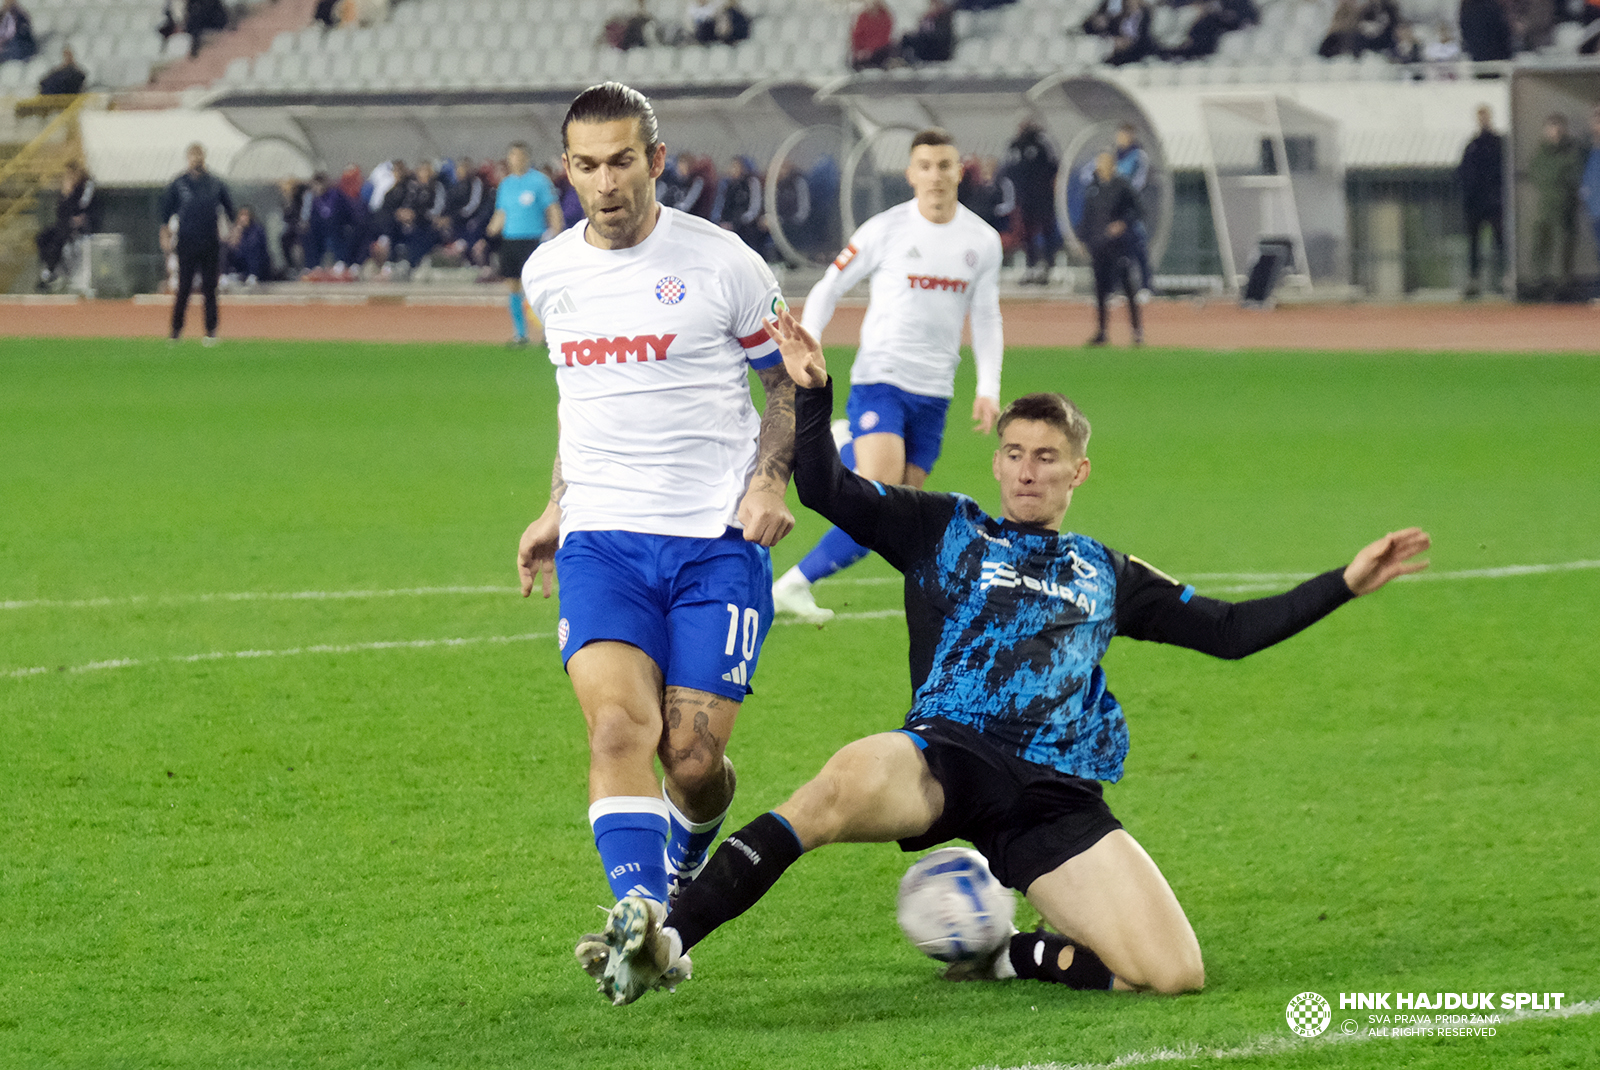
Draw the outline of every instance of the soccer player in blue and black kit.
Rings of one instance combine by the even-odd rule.
[[[1414,528],[1387,535],[1361,550],[1347,567],[1326,572],[1281,595],[1234,604],[1205,598],[1140,561],[1062,527],[1073,493],[1089,476],[1088,421],[1060,394],[1033,394],[1013,402],[1001,415],[993,472],[1000,485],[1001,517],[989,516],[970,498],[873,483],[843,468],[829,430],[833,401],[820,346],[784,311],[769,329],[779,340],[788,372],[798,386],[795,479],[801,500],[903,572],[914,701],[903,728],[849,743],[785,803],[729,836],[663,922],[629,948],[632,984],[616,1003],[689,976],[688,948],[754,904],[802,853],[831,842],[895,842],[913,852],[959,837],[976,845],[1004,885],[1021,890],[1055,932],[1017,933],[989,959],[952,967],[963,979],[1027,977],[1083,988],[1179,993],[1204,986],[1199,941],[1157,865],[1108,809],[1099,782],[1119,780],[1128,746],[1127,724],[1099,663],[1113,635],[1176,644],[1224,658],[1240,658],[1287,638],[1348,601],[1427,565],[1412,559],[1429,546],[1429,536]]]
[[[559,234],[565,225],[559,196],[549,178],[542,172],[531,167],[531,154],[525,142],[515,142],[509,147],[507,157],[508,172],[497,187],[495,210],[487,227],[490,237],[500,237],[499,258],[501,277],[508,281],[510,289],[509,305],[514,331],[510,346],[526,346],[530,341],[521,282],[524,265],[541,241]]]

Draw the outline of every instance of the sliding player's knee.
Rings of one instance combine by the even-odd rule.
[[[1143,977],[1136,982],[1141,987],[1157,993],[1174,995],[1201,990],[1206,980],[1200,950],[1196,947],[1176,950],[1162,955],[1143,965]]]
[[[806,850],[826,843],[837,842],[861,805],[857,786],[831,762],[818,776],[798,790],[778,811],[791,824]]]

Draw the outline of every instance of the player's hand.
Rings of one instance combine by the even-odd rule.
[[[795,522],[782,494],[765,487],[752,487],[745,495],[736,513],[744,531],[743,539],[768,547],[775,545],[793,529]]]
[[[824,354],[819,342],[795,319],[787,307],[778,309],[777,319],[764,321],[766,329],[778,344],[787,373],[798,386],[806,388],[819,388],[827,383],[827,374]]]
[[[541,516],[527,527],[520,540],[517,561],[522,597],[528,597],[532,593],[536,574],[542,576],[542,595],[547,599],[551,597],[554,572],[554,558],[558,543],[561,512],[559,505],[552,502]]]
[[[1388,534],[1359,551],[1344,573],[1344,582],[1357,597],[1371,593],[1397,577],[1418,572],[1428,567],[1428,560],[1416,561],[1409,560],[1430,548],[1431,542],[1430,535],[1418,528],[1413,527]]]
[[[980,396],[975,398],[972,413],[974,424],[973,431],[977,433],[986,434],[992,431],[1000,412],[998,402],[994,399]]]

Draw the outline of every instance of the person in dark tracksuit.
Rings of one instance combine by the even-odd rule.
[[[1480,254],[1481,232],[1486,225],[1491,231],[1494,250],[1494,265],[1489,277],[1493,289],[1504,268],[1503,220],[1504,216],[1504,175],[1503,138],[1493,129],[1491,109],[1485,104],[1477,109],[1479,132],[1465,148],[1457,172],[1463,196],[1463,206],[1468,237],[1469,276],[1464,295],[1470,298],[1478,295],[1482,258]]]
[[[218,322],[217,291],[221,249],[217,213],[221,208],[230,224],[235,220],[236,212],[227,186],[205,169],[205,148],[196,142],[187,148],[188,167],[169,184],[160,201],[161,225],[160,237],[162,250],[177,253],[178,274],[170,337],[175,340],[182,334],[195,273],[201,274],[207,344],[214,343]],[[178,221],[177,234],[172,235],[170,223],[175,215]]]
[[[1107,342],[1108,298],[1119,284],[1127,297],[1135,346],[1143,343],[1142,320],[1133,273],[1137,253],[1132,235],[1142,218],[1139,200],[1128,180],[1117,173],[1115,156],[1110,152],[1102,152],[1096,159],[1095,181],[1085,189],[1078,236],[1091,253],[1097,304],[1098,328],[1088,345],[1103,345]]]

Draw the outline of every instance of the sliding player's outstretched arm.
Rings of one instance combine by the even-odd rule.
[[[1361,549],[1347,567],[1322,573],[1281,594],[1236,603],[1204,597],[1134,557],[1125,558],[1118,569],[1117,634],[1177,645],[1227,659],[1239,659],[1287,639],[1356,597],[1372,593],[1394,579],[1426,569],[1428,561],[1414,559],[1431,546],[1430,536],[1415,527],[1388,534]]]

